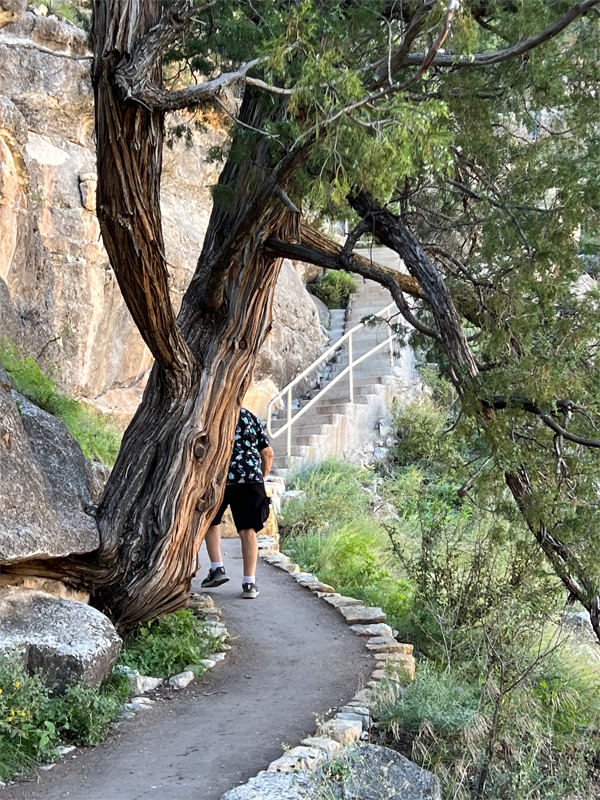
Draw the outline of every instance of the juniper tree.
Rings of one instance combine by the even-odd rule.
[[[348,0],[339,4],[318,0],[215,0],[209,3],[95,0],[92,35],[98,169],[98,213],[103,239],[126,302],[155,362],[144,398],[123,439],[121,451],[97,513],[102,545],[92,555],[43,562],[33,568],[92,590],[93,600],[123,628],[185,604],[202,537],[220,500],[238,412],[271,317],[272,296],[283,256],[370,276],[390,289],[406,322],[434,344],[460,394],[464,412],[479,419],[528,521],[572,591],[593,607],[593,558],[575,557],[572,539],[592,527],[596,457],[581,458],[572,434],[588,439],[595,424],[596,295],[577,286],[584,267],[577,253],[576,230],[593,239],[597,208],[597,132],[593,115],[598,86],[598,0],[580,2],[481,0]],[[170,302],[159,202],[165,114],[176,109],[217,109],[233,118],[208,229],[194,274],[177,316]],[[407,276],[352,255],[357,240],[368,233],[404,258]],[[558,542],[556,513],[540,515],[539,491],[563,507],[565,524],[580,512],[583,518]],[[317,219],[353,219],[354,227],[343,247],[322,234]],[[223,93],[230,86],[238,95],[237,111],[224,103]]]

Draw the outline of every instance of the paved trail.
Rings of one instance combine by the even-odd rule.
[[[225,661],[182,693],[173,692],[173,700],[160,702],[122,725],[118,733],[100,747],[82,752],[42,774],[40,784],[25,783],[0,791],[0,800],[146,800],[217,800],[223,792],[246,780],[282,754],[281,742],[295,745],[315,730],[314,712],[323,713],[348,701],[373,667],[360,638],[350,631],[338,613],[295,582],[291,576],[264,563],[259,563],[257,579],[261,594],[255,602],[240,599],[242,567],[238,540],[224,541],[226,570],[232,579],[212,593],[216,603],[222,605],[226,625],[235,642]],[[194,589],[200,591],[198,578]]]

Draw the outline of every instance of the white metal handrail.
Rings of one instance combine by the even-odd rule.
[[[389,344],[391,366],[393,366],[394,355],[393,350],[393,342],[397,335],[393,333],[386,339],[355,360],[353,356],[353,336],[356,332],[365,328],[367,323],[361,322],[345,334],[274,397],[270,401],[267,408],[267,430],[270,437],[274,439],[287,431],[287,455],[291,457],[292,426],[302,415],[320,399],[340,380],[346,375],[349,374],[349,390],[350,402],[354,402],[354,380],[353,371],[354,367],[387,344]],[[292,417],[292,389],[318,366],[323,362],[327,360],[344,344],[348,339],[348,348],[349,362],[347,366],[321,389],[317,394]],[[287,415],[287,422],[275,432],[272,429],[272,412],[273,406],[286,395]],[[370,317],[377,317],[389,314],[394,304],[391,303]]]

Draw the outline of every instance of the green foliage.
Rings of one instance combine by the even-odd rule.
[[[428,662],[419,667],[416,679],[401,697],[384,684],[378,694],[376,713],[381,729],[418,763],[436,772],[442,781],[445,795],[460,799],[510,797],[519,800],[563,800],[579,793],[586,797],[597,797],[598,777],[595,765],[600,746],[597,730],[600,719],[600,695],[597,682],[598,675],[562,656],[560,651],[538,661],[533,658],[526,644],[520,648],[521,663],[511,677],[515,679],[512,686],[499,682],[500,668],[507,666],[504,660],[492,671],[475,676],[457,666],[453,669],[441,671]]]
[[[306,570],[317,574],[321,580],[334,586],[339,592],[361,599],[368,604],[384,607],[393,625],[406,616],[410,593],[409,585],[394,574],[389,545],[382,527],[372,515],[369,496],[364,487],[373,479],[367,471],[345,462],[330,459],[295,474],[291,480],[291,485],[306,492],[305,498],[289,501],[284,508],[280,523],[284,550]]]
[[[110,680],[98,689],[82,683],[67,687],[63,694],[55,695],[48,688],[41,672],[29,676],[22,666],[20,657],[16,654],[0,658],[0,781],[27,775],[37,764],[52,762],[59,758],[56,748],[59,744],[96,745],[106,738],[110,724],[119,714],[131,691],[129,677],[116,669]],[[147,675],[164,676],[173,675],[190,666],[198,677],[205,671],[199,662],[222,646],[222,639],[209,633],[199,618],[188,608],[139,626],[131,635],[120,657],[120,663]]]
[[[331,527],[351,522],[358,518],[367,516],[369,512],[369,501],[367,495],[360,488],[369,478],[369,473],[352,464],[332,459],[327,459],[319,464],[300,471],[289,477],[289,485],[306,493],[304,498],[292,500],[285,505],[281,519],[281,529],[284,536],[293,535],[301,531],[319,530],[326,526]]]
[[[534,800],[596,796],[600,778],[596,767],[600,746],[600,672],[583,649],[562,641],[564,635],[550,617],[566,598],[562,586],[532,542],[516,510],[508,500],[502,474],[495,468],[488,446],[474,425],[454,420],[448,410],[427,397],[395,411],[395,424],[400,436],[395,465],[385,479],[357,480],[362,472],[348,465],[327,462],[322,480],[319,467],[299,473],[295,485],[308,493],[286,511],[283,528],[291,533],[282,546],[303,568],[315,572],[339,591],[383,608],[402,639],[413,642],[420,657],[416,681],[400,696],[393,681],[383,681],[378,692],[376,713],[382,742],[397,749],[440,776],[446,796],[461,800],[507,797]],[[397,517],[380,524],[363,504],[372,486],[395,507]],[[455,401],[441,381],[433,394]],[[340,492],[337,504],[330,496]],[[458,496],[466,483],[469,491]]]
[[[15,344],[0,336],[0,365],[6,369],[16,390],[30,399],[38,406],[62,420],[71,434],[80,444],[85,455],[94,460],[102,461],[110,466],[114,465],[120,446],[120,435],[110,415],[100,413],[87,403],[79,401],[61,393],[55,381],[44,374],[33,358],[23,358]]]
[[[142,674],[163,677],[179,673],[190,665],[196,665],[211,653],[220,648],[221,638],[212,636],[203,625],[201,620],[189,609],[183,609],[146,623],[142,623],[128,636],[125,648],[120,655],[120,663],[137,670]]]
[[[424,662],[418,671],[418,679],[411,683],[400,696],[389,686],[383,686],[378,696],[375,712],[379,725],[386,731],[390,731],[396,739],[407,733],[418,734],[425,723],[438,734],[443,734],[447,737],[455,737],[476,721],[480,705],[480,687],[463,681],[453,671],[439,670],[430,662]]]
[[[109,723],[117,716],[129,693],[129,681],[116,677],[97,690],[82,683],[68,688],[63,695],[52,695],[40,673],[31,676],[21,667],[20,658],[16,655],[0,658],[0,780],[7,780],[27,774],[36,764],[57,760],[56,746],[62,743],[72,743],[78,745],[96,745],[106,737]]]
[[[316,296],[320,299],[330,308],[346,308],[349,301],[350,295],[358,290],[358,282],[353,276],[344,271],[337,271],[333,270],[319,277],[315,285],[315,290]]]

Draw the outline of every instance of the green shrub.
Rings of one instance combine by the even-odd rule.
[[[418,734],[425,722],[433,732],[451,737],[459,734],[476,720],[480,704],[480,686],[467,683],[461,680],[454,671],[441,671],[430,662],[425,662],[419,667],[417,680],[413,681],[402,695],[387,691],[388,687],[383,686],[377,697],[377,704],[374,711],[380,727],[385,731],[391,731],[396,738],[405,733]]]
[[[372,479],[372,474],[356,465],[330,459],[295,474],[292,478],[293,487],[306,492],[305,498],[288,502],[283,511],[280,528],[283,539],[282,547],[303,569],[315,573],[321,580],[334,586],[337,591],[362,599],[365,603],[383,607],[395,626],[407,616],[411,593],[409,585],[395,574],[391,557],[389,541],[380,523],[372,514],[369,497],[364,485]]]
[[[36,764],[51,762],[59,758],[55,747],[63,742],[81,745],[97,744],[106,737],[109,724],[118,714],[129,693],[129,682],[116,676],[98,690],[82,683],[68,688],[62,696],[51,694],[41,674],[29,675],[22,666],[17,654],[0,659],[0,779],[5,781],[28,773]]]
[[[0,337],[0,365],[6,369],[16,390],[30,399],[38,406],[62,420],[71,434],[80,444],[85,455],[90,459],[102,461],[110,466],[114,465],[120,446],[121,437],[110,415],[102,414],[88,404],[77,400],[61,393],[55,381],[45,375],[33,358],[23,358],[18,348],[7,339]]]
[[[78,745],[97,745],[106,738],[109,724],[116,718],[131,692],[128,677],[115,673],[107,683],[97,689],[82,683],[67,687],[63,695],[53,698],[46,711],[46,720],[53,723],[62,741]]]
[[[351,294],[357,291],[359,287],[358,283],[354,277],[347,272],[340,270],[333,270],[320,277],[317,281],[315,287],[316,296],[320,299],[330,308],[346,308]]]
[[[305,498],[290,501],[285,505],[281,517],[281,528],[283,536],[295,535],[301,532],[328,529],[369,515],[370,509],[369,499],[363,488],[363,483],[371,476],[367,471],[355,465],[334,459],[327,459],[319,464],[302,470],[291,476],[289,480],[290,487],[305,491]]]
[[[446,796],[461,800],[476,798],[513,798],[517,800],[563,800],[569,796],[597,797],[600,784],[598,771],[600,703],[597,675],[579,667],[559,650],[542,657],[525,647],[520,652],[522,662],[512,664],[507,652],[499,655],[494,669],[482,659],[480,675],[469,677],[471,665],[443,671],[428,662],[419,665],[416,679],[401,697],[383,683],[377,692],[375,711],[379,728],[388,744],[402,748],[407,755],[439,776]],[[501,678],[505,669],[511,675],[507,681]]]
[[[181,672],[189,665],[197,664],[211,653],[220,648],[221,639],[210,634],[201,621],[190,609],[183,609],[149,622],[140,624],[127,638],[125,648],[120,655],[120,663],[137,670],[142,674],[163,677]]]

